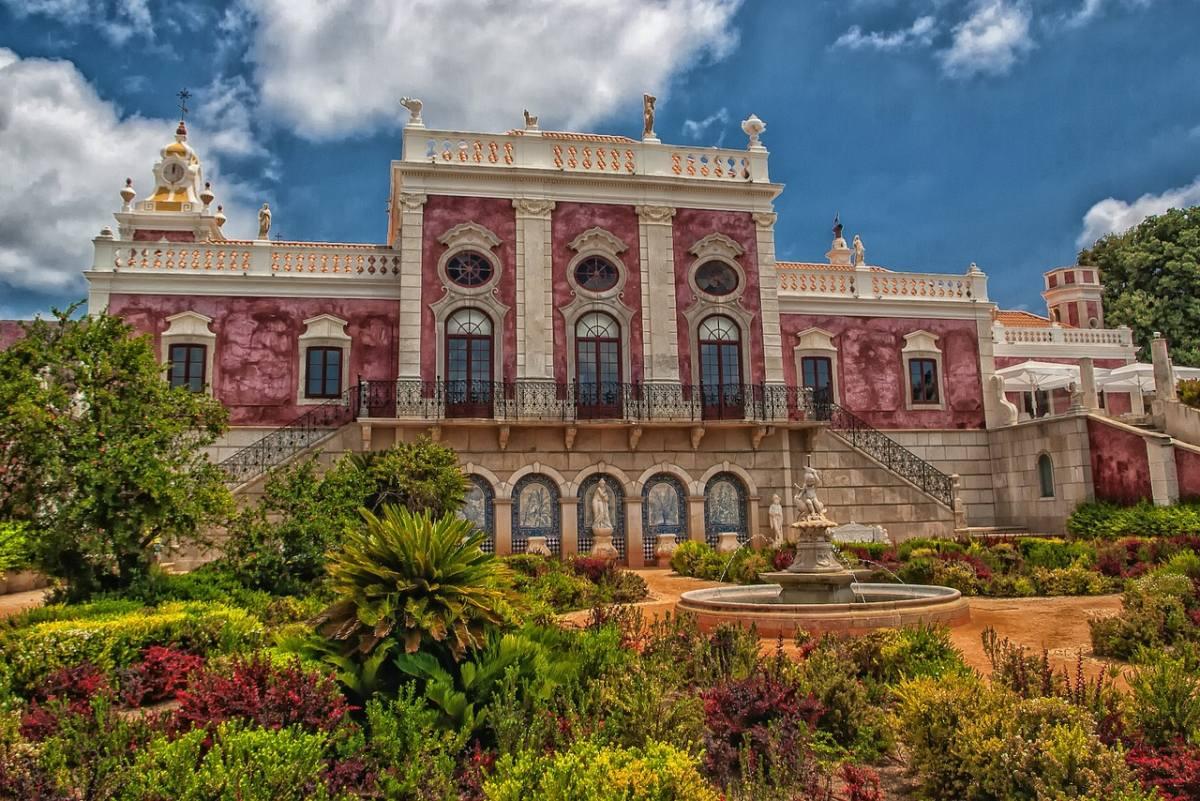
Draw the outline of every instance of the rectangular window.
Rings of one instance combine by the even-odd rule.
[[[909,359],[911,394],[911,402],[915,405],[939,405],[940,399],[938,384],[937,363],[935,359]]]
[[[181,344],[169,346],[169,379],[171,387],[183,387],[195,392],[204,392],[206,364],[206,346],[202,345]]]
[[[1089,271],[1085,270],[1083,273],[1083,281],[1090,284],[1095,282],[1095,276],[1093,271]]]
[[[1069,271],[1064,274],[1064,280],[1065,284],[1075,284],[1076,278],[1074,271]]]
[[[819,402],[828,402],[832,400],[832,360],[828,357],[802,357],[801,362],[802,378],[802,386],[813,391],[815,400]]]
[[[305,398],[338,398],[342,392],[342,349],[329,347],[309,347],[306,354]]]
[[[1052,274],[1048,276],[1048,288],[1052,289],[1057,287],[1058,283],[1057,276],[1056,274]]]

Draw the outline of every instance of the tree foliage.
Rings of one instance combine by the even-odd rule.
[[[1104,296],[1106,323],[1113,326],[1126,325],[1133,329],[1136,343],[1148,354],[1153,331],[1161,332],[1171,343],[1174,363],[1200,366],[1200,206],[1184,210],[1172,209],[1161,215],[1149,217],[1128,231],[1107,235],[1079,254],[1078,263],[1100,268],[1105,286]]]
[[[137,336],[121,319],[106,315],[76,318],[71,310],[56,313],[57,321],[35,321],[27,327],[26,336],[0,355],[0,517],[28,521],[33,561],[39,569],[66,582],[69,596],[80,599],[100,590],[125,588],[148,570],[156,548],[201,540],[204,527],[222,518],[231,505],[222,475],[202,452],[226,427],[225,409],[209,395],[169,387],[149,337]]]
[[[385,504],[402,506],[415,513],[426,512],[435,519],[459,510],[463,503],[466,484],[454,449],[434,442],[426,436],[414,442],[397,444],[386,451],[354,454],[349,457],[350,464],[370,476],[375,485],[371,495],[362,502],[366,508],[375,511]]]

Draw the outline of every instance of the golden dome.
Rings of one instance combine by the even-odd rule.
[[[164,155],[174,155],[185,156],[189,155],[189,150],[187,146],[181,142],[177,141],[167,146],[164,150]]]

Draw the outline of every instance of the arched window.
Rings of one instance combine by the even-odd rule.
[[[647,480],[643,488],[643,537],[644,555],[647,564],[653,564],[658,537],[664,534],[673,535],[677,543],[688,540],[686,494],[680,481],[675,477],[666,473],[658,473]]]
[[[581,483],[578,495],[577,513],[578,517],[578,548],[581,555],[587,555],[594,543],[593,525],[595,517],[594,504],[597,488],[602,481],[608,496],[607,507],[611,524],[613,528],[613,543],[622,559],[626,559],[626,536],[624,514],[624,494],[621,484],[610,476],[596,473],[590,476]]]
[[[741,419],[744,415],[744,390],[742,386],[741,333],[737,324],[730,317],[715,315],[704,319],[698,326],[698,350],[700,365],[700,388],[704,418],[709,419]]]
[[[490,317],[478,309],[465,308],[455,312],[448,318],[445,328],[445,395],[447,416],[462,417],[490,417],[492,412],[493,346],[493,326]]]
[[[514,553],[523,553],[527,551],[529,536],[545,536],[548,548],[556,555],[561,554],[561,524],[560,495],[556,484],[549,477],[539,474],[529,474],[518,481],[512,492],[512,544]]]
[[[709,479],[705,488],[705,539],[713,547],[717,545],[720,533],[729,532],[737,532],[739,542],[745,542],[748,538],[747,505],[747,493],[742,480],[732,473],[718,473]]]
[[[591,312],[581,316],[576,324],[575,338],[576,356],[576,381],[577,413],[580,418],[616,417],[621,415],[622,383],[622,360],[619,323],[612,317],[602,312]]]
[[[460,517],[471,522],[479,530],[485,533],[487,537],[480,547],[485,553],[494,553],[495,545],[494,504],[495,493],[489,482],[481,476],[472,474],[467,476],[467,488],[464,494],[464,502],[459,512]]]
[[[1040,484],[1041,498],[1054,498],[1056,494],[1055,490],[1054,473],[1052,460],[1049,454],[1044,453],[1039,456],[1038,463],[1038,469]]]

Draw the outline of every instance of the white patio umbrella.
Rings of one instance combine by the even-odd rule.
[[[1104,376],[1098,379],[1098,388],[1108,392],[1151,392],[1155,390],[1153,365],[1146,363],[1131,363],[1111,370]],[[1177,382],[1181,380],[1200,378],[1200,368],[1173,367],[1174,380]]]
[[[997,370],[996,374],[1004,378],[1006,391],[1019,392],[1030,392],[1040,390],[1050,390],[1064,388],[1079,381],[1080,373],[1078,365],[1060,364],[1031,360]]]

